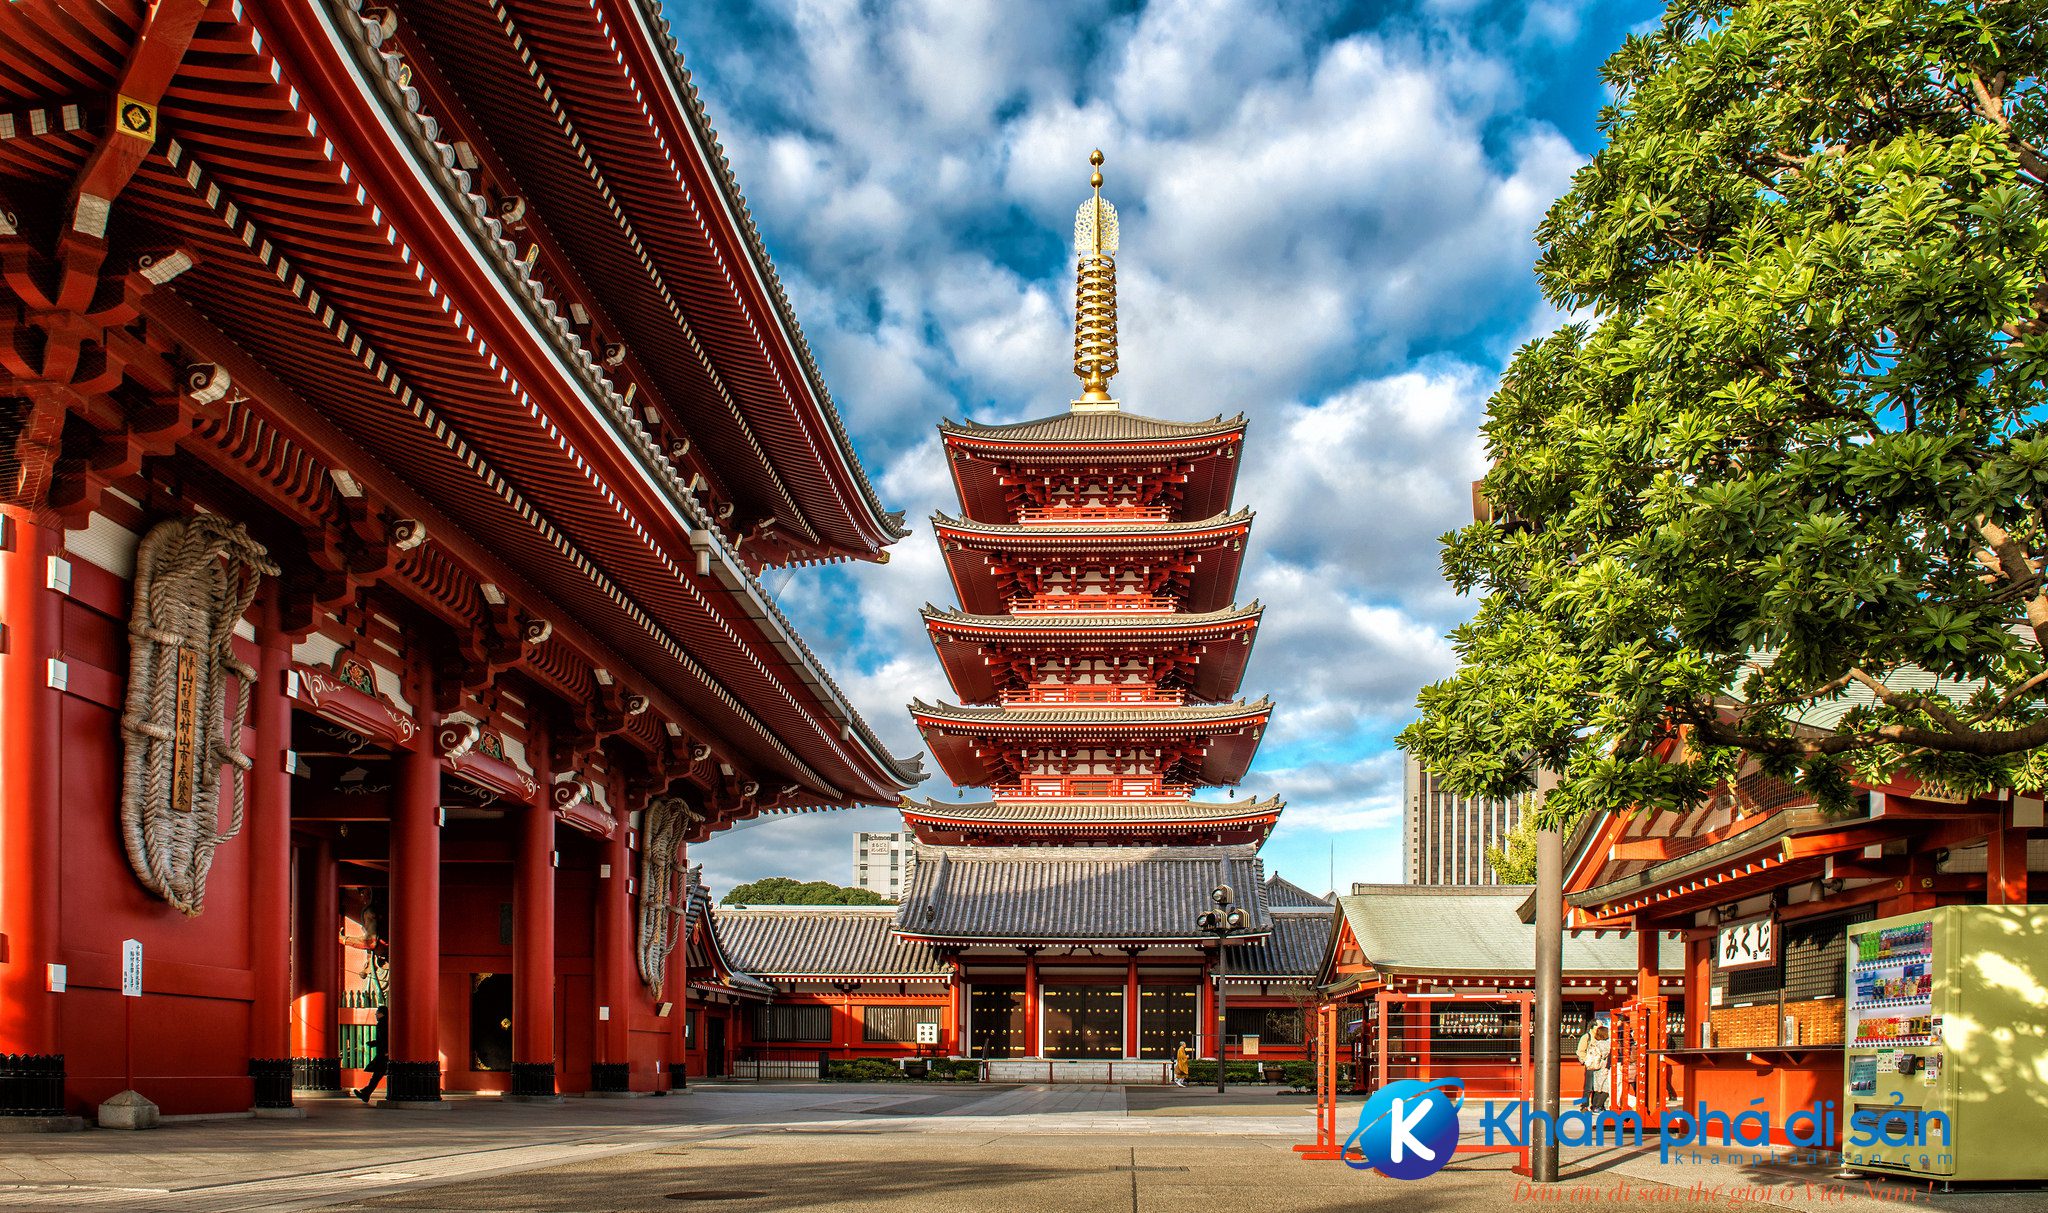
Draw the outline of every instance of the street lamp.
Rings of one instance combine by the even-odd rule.
[[[1216,984],[1217,1072],[1217,1093],[1224,1093],[1226,1088],[1227,1053],[1226,1042],[1227,991],[1224,979],[1227,968],[1226,944],[1229,936],[1243,930],[1247,921],[1246,911],[1234,905],[1234,893],[1229,885],[1219,885],[1210,893],[1214,908],[1202,912],[1197,919],[1199,929],[1217,937]]]

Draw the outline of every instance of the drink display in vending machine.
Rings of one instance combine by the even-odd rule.
[[[2048,906],[1951,906],[1854,925],[1848,931],[1842,1160],[1854,1168],[1965,1181],[2048,1179],[2048,1158],[2037,1146],[2048,1133],[2048,1104],[2040,1084],[2048,1069],[2048,1018],[2038,1000],[2048,981]]]

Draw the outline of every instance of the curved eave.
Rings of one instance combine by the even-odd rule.
[[[1207,431],[1167,437],[1072,441],[1004,436],[1012,427],[988,427],[942,422],[939,427],[962,510],[968,517],[987,522],[1007,522],[1013,503],[1009,489],[1002,483],[1005,468],[1024,468],[1039,472],[1070,465],[1138,467],[1185,466],[1187,470],[1180,497],[1182,510],[1197,518],[1228,510],[1234,492],[1246,426],[1241,416]]]
[[[778,619],[768,599],[593,363],[455,175],[453,153],[411,107],[419,97],[398,87],[360,20],[338,3],[262,6],[272,23],[259,32],[246,9],[246,51],[211,29],[210,71],[248,70],[278,87],[254,94],[208,75],[181,77],[164,114],[185,139],[163,141],[125,203],[150,199],[167,225],[181,225],[205,252],[234,242],[210,207],[229,205],[244,248],[212,266],[223,283],[255,267],[257,284],[233,294],[230,320],[343,344],[363,382],[320,386],[355,396],[352,438],[371,424],[406,447],[403,459],[382,450],[384,463],[412,474],[490,479],[500,499],[511,482],[587,544],[603,563],[570,556],[585,581],[624,583],[596,611],[650,679],[679,681],[697,662],[672,634],[723,633],[698,649],[716,669],[695,674],[741,732],[760,731],[758,745],[784,754],[771,763],[839,803],[888,799],[916,781],[916,765],[890,757],[811,659],[778,670],[764,650],[808,653],[783,620],[759,643],[711,606],[717,592],[666,570],[698,543],[722,582],[740,585]],[[183,113],[228,104],[275,142],[260,160],[238,156],[239,140]],[[463,464],[440,451],[465,430],[473,443]],[[318,326],[351,314],[361,321],[344,339]],[[438,404],[440,440],[411,431]],[[804,697],[791,682],[822,692],[809,712],[786,716]],[[391,369],[395,361],[429,387],[418,395]],[[575,548],[557,533],[554,548],[567,555]],[[784,749],[784,735],[806,753],[802,759]],[[478,515],[471,525],[499,525],[492,515]],[[756,713],[786,720],[778,731]],[[194,285],[208,282],[204,256]],[[513,527],[541,526],[530,513]],[[807,763],[841,769],[824,776]],[[531,470],[549,462],[552,478]]]
[[[1001,550],[1014,550],[1023,546],[1056,546],[1060,548],[1102,547],[1115,550],[1174,541],[1221,541],[1247,534],[1254,517],[1253,510],[1245,509],[1189,521],[1048,524],[994,523],[936,513],[931,517],[936,538]]]
[[[930,640],[956,694],[969,703],[990,702],[1000,693],[987,655],[1008,650],[1053,650],[1078,655],[1109,649],[1124,655],[1193,647],[1199,648],[1195,679],[1187,692],[1198,700],[1214,702],[1230,698],[1241,682],[1264,607],[1256,603],[1201,615],[1150,615],[1080,614],[1027,616],[975,615],[945,611],[929,604],[922,611]]]
[[[1042,746],[1092,741],[1169,745],[1196,743],[1194,779],[1209,785],[1235,784],[1249,767],[1270,714],[1271,703],[1263,699],[1254,703],[1170,709],[1164,712],[1142,709],[1023,711],[914,703],[910,710],[934,758],[956,786],[991,786],[1010,777],[999,764],[1006,756]]]
[[[786,397],[809,414],[803,428],[868,543],[868,558],[909,534],[900,516],[882,507],[836,407],[696,89],[659,0],[597,0],[590,7],[608,9],[617,19],[605,23],[611,32],[624,35],[617,60],[620,71],[610,98],[613,107],[630,112],[653,100],[653,117],[665,130],[684,134],[681,140],[693,154],[686,166],[708,195],[717,198],[722,237],[737,245],[745,272],[735,276],[775,323],[781,357],[793,356],[799,374]],[[593,42],[569,49],[585,56]],[[658,207],[668,200],[656,197],[649,204]]]

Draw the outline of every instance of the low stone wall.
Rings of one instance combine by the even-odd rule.
[[[1159,1060],[1100,1060],[1005,1059],[985,1061],[985,1081],[1000,1083],[1038,1083],[1116,1085],[1161,1085],[1171,1081],[1172,1062]]]

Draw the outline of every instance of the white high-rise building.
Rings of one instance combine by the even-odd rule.
[[[1404,786],[1404,883],[1424,885],[1488,885],[1500,882],[1487,859],[1487,848],[1504,848],[1506,835],[1520,822],[1522,814],[1540,801],[1541,791],[1507,799],[1482,799],[1460,796],[1445,789],[1413,756],[1406,758]]]
[[[908,881],[914,858],[911,835],[906,832],[857,832],[854,837],[854,886],[869,890],[888,900],[899,900]]]

